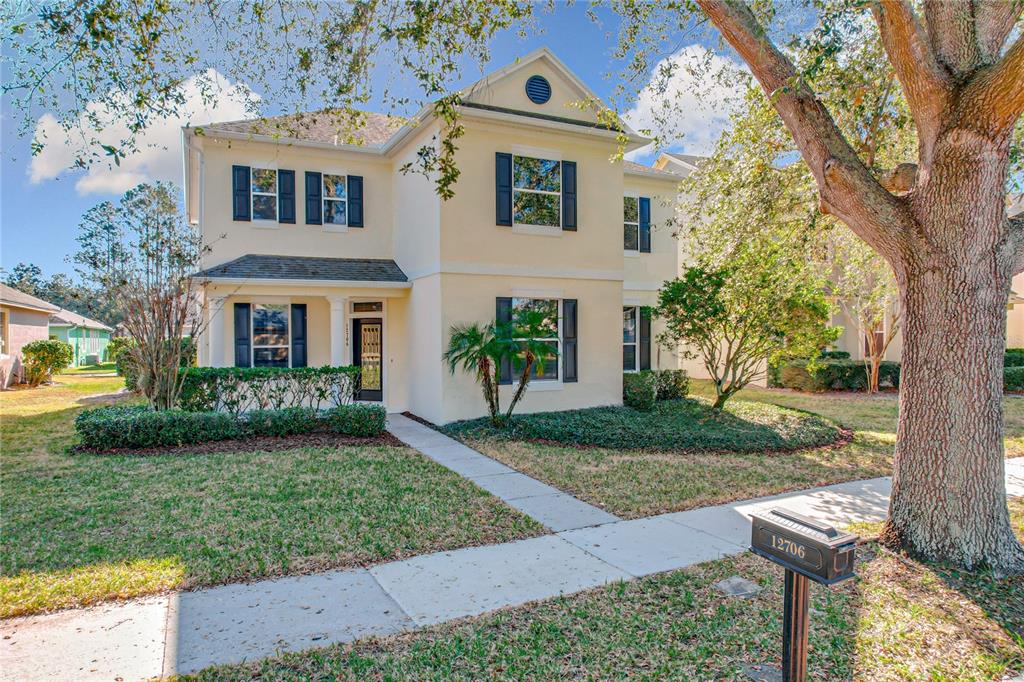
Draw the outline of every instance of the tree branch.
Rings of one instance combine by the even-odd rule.
[[[956,119],[958,124],[990,136],[998,136],[1009,132],[1024,112],[1024,36],[1019,36],[999,62],[979,72],[965,88],[959,100]]]
[[[976,26],[973,2],[955,2],[948,0],[925,0],[923,7],[924,18],[928,28],[927,35],[936,58],[954,74],[958,76],[970,73],[983,63],[982,50],[976,38]]]
[[[1024,3],[1017,0],[976,0],[975,5],[976,39],[979,45],[984,63],[989,64],[998,60],[1002,48],[1008,36],[1024,10]]]
[[[949,102],[951,90],[948,76],[929,45],[927,34],[907,0],[881,0],[873,5],[873,12],[886,53],[901,84],[917,128],[919,143],[919,163],[924,169],[930,167],[934,145],[939,129],[942,114]]]
[[[792,63],[768,38],[748,7],[738,0],[696,0],[706,15],[749,66],[792,135],[819,188],[823,210],[840,218],[860,237],[891,262],[915,253],[913,221],[903,203],[884,189],[874,178],[839,130],[830,114],[801,79]]]

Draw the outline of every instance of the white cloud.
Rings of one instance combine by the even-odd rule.
[[[637,131],[649,130],[652,136],[658,138],[664,148],[692,154],[709,154],[721,132],[727,127],[732,104],[744,92],[747,69],[739,63],[716,54],[702,46],[694,44],[684,47],[670,57],[662,60],[655,66],[649,82],[640,92],[636,103],[622,118]],[[654,143],[626,155],[630,158],[647,155],[654,150]]]
[[[103,193],[121,193],[142,182],[164,180],[180,184],[182,175],[181,126],[203,124],[215,121],[237,120],[252,117],[251,106],[260,98],[243,85],[233,83],[212,68],[185,81],[179,88],[183,99],[174,116],[152,120],[151,125],[135,138],[139,151],[130,154],[117,165],[103,161],[96,161],[84,171],[73,169],[76,158],[86,154],[99,142],[117,147],[128,134],[127,127],[110,112],[124,101],[94,100],[87,105],[88,113],[80,116],[79,125],[66,132],[51,113],[46,113],[37,120],[36,138],[44,143],[42,151],[32,158],[28,171],[32,184],[56,178],[65,173],[72,173],[79,176],[75,186],[78,194]],[[93,118],[101,123],[98,128],[91,122]]]

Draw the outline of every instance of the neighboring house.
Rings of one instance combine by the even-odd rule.
[[[60,310],[57,306],[0,283],[0,388],[6,388],[11,384],[22,380],[21,348],[29,342],[49,339],[49,317],[52,312]]]
[[[106,360],[106,350],[113,332],[112,328],[100,322],[91,319],[69,310],[62,309],[50,316],[50,331],[57,339],[70,344],[74,352],[73,366],[78,366],[95,364]]]
[[[679,174],[611,159],[618,149],[618,133],[600,124],[596,109],[572,106],[595,95],[545,48],[491,74],[464,91],[459,113],[466,132],[458,141],[457,165],[461,173],[452,200],[441,201],[430,178],[401,168],[415,162],[420,148],[436,140],[441,124],[428,106],[407,123],[372,113],[355,136],[363,145],[348,145],[330,113],[184,128],[186,212],[210,245],[199,275],[207,294],[207,328],[199,343],[201,364],[217,366],[307,366],[355,364],[363,368],[362,400],[381,401],[391,411],[409,410],[438,424],[482,415],[486,409],[473,376],[462,372],[450,375],[441,360],[451,325],[511,317],[515,308],[530,307],[551,312],[548,340],[560,353],[532,383],[522,407],[526,411],[556,410],[621,403],[622,370],[680,367],[679,359],[653,341],[659,329],[642,310],[654,305],[662,282],[679,274],[680,249],[669,225]],[[649,142],[623,124],[627,152]]]

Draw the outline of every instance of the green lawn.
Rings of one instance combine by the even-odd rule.
[[[547,680],[551,679],[710,680],[743,680],[741,666],[762,663],[781,664],[781,568],[748,554],[628,583],[623,583],[390,638],[370,639],[245,664],[208,669],[186,679],[209,680]],[[973,575],[918,563],[868,542],[859,553],[858,578],[830,589],[812,585],[809,667],[812,681],[953,680],[999,680],[1024,668],[1024,579],[996,580],[984,574]],[[737,574],[759,583],[764,590],[752,600],[725,597],[711,587],[715,582]],[[1024,500],[1012,503],[1018,532],[1024,535]]]
[[[61,372],[62,375],[72,375],[96,373],[103,373],[116,372],[116,362],[105,362],[93,365],[86,365],[75,367],[71,367],[66,369]]]
[[[852,480],[890,475],[898,407],[895,394],[868,395],[844,393],[803,394],[792,391],[749,387],[727,403],[727,414],[715,421],[692,407],[665,418],[673,403],[660,403],[658,412],[642,416],[630,426],[612,418],[584,438],[608,439],[605,447],[581,447],[554,442],[572,440],[576,426],[589,426],[604,414],[626,415],[622,407],[577,412],[591,415],[590,425],[584,419],[559,428],[555,414],[520,417],[527,426],[502,437],[477,422],[452,425],[449,429],[472,446],[502,462],[623,517],[635,518]],[[780,447],[776,438],[795,444],[813,444],[826,434],[818,420],[793,421],[792,412],[761,412],[767,405],[812,412],[855,431],[852,441],[840,447],[811,448],[789,452],[769,452]],[[1007,456],[1024,455],[1024,399],[1006,398]],[[741,451],[759,442],[764,444],[761,452],[715,452],[729,436]],[[705,400],[714,392],[709,381],[693,380],[690,393]]]
[[[389,561],[421,553],[472,545],[502,542],[541,533],[542,527],[464,479],[405,447],[371,446],[145,457],[70,455],[64,449],[74,442],[72,422],[82,396],[118,390],[120,378],[61,376],[58,385],[0,393],[0,484],[3,512],[0,522],[0,616],[4,617],[180,588]]]

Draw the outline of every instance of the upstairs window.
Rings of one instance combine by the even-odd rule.
[[[624,199],[624,215],[623,219],[624,229],[624,251],[639,252],[640,244],[640,220],[639,197],[634,197],[626,196]]]
[[[323,225],[333,225],[344,226],[348,224],[347,209],[346,176],[324,173],[322,177],[323,191]]]
[[[542,334],[534,339],[552,347],[556,355],[545,360],[542,372],[539,364],[534,364],[532,378],[538,380],[557,380],[559,376],[559,359],[561,355],[561,340],[559,320],[560,301],[555,299],[512,298],[512,320],[525,311],[539,312],[543,315]],[[522,371],[524,360],[523,353],[513,357],[512,367],[513,375],[517,377]]]
[[[252,367],[289,367],[289,306],[285,304],[252,304],[252,344],[253,350]]]
[[[251,173],[252,219],[257,220],[277,222],[278,218],[278,174],[276,169],[252,168]]]
[[[520,156],[513,156],[513,216],[514,224],[560,228],[562,224],[561,214],[562,198],[561,162],[557,160],[544,159]]]

